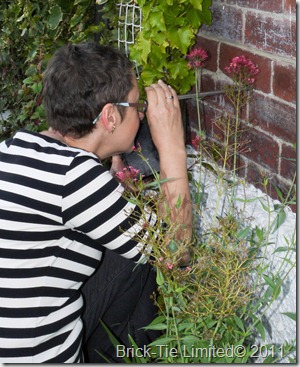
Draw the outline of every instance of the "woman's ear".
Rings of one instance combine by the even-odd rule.
[[[103,126],[107,131],[107,132],[112,133],[115,129],[120,118],[120,117],[119,113],[113,104],[109,103],[103,107],[100,119],[100,123],[101,121]]]

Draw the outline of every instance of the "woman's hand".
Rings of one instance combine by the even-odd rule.
[[[185,150],[184,133],[179,102],[175,90],[160,80],[157,84],[153,84],[149,87],[146,88],[148,103],[147,118],[152,138],[153,141],[160,155],[174,150],[178,151],[182,149]]]
[[[159,153],[160,169],[160,175],[161,179],[170,179],[162,185],[162,190],[164,194],[164,202],[160,209],[162,215],[167,216],[170,212],[172,222],[179,228],[175,234],[176,239],[185,243],[189,242],[191,238],[192,226],[192,208],[187,173],[187,158],[184,137],[184,133],[179,102],[176,92],[170,87],[161,81],[146,88],[148,103],[147,118],[149,125],[152,139]],[[177,202],[181,203],[179,208]],[[185,262],[187,259],[181,259]],[[189,254],[186,251],[185,255]]]

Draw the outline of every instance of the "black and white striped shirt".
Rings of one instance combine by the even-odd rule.
[[[69,147],[47,136],[21,130],[12,138],[0,144],[0,363],[79,362],[81,353],[82,324],[81,317],[83,302],[79,289],[100,263],[102,245],[133,261],[143,261],[144,255],[139,251],[141,246],[134,238],[135,234],[148,235],[142,233],[144,226],[136,221],[137,208],[122,197],[123,188],[101,164],[94,154],[78,149]],[[151,224],[155,223],[155,218],[149,214],[148,220]]]

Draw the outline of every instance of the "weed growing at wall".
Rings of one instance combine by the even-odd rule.
[[[285,205],[294,202],[294,184],[287,202],[283,199],[281,204],[273,205],[261,198],[250,199],[237,193],[237,187],[243,184],[236,173],[236,162],[234,158],[241,149],[238,143],[243,133],[239,123],[239,113],[241,106],[246,104],[251,96],[248,78],[238,79],[226,89],[227,96],[232,102],[235,114],[220,116],[218,122],[224,134],[224,146],[216,148],[219,160],[217,164],[204,138],[198,133],[197,148],[189,157],[191,163],[190,182],[194,207],[195,229],[193,240],[189,243],[178,243],[174,238],[174,233],[180,230],[180,225],[172,222],[170,218],[165,218],[154,227],[147,227],[148,237],[138,239],[153,249],[150,261],[156,269],[158,292],[153,298],[159,309],[158,317],[145,329],[160,330],[161,336],[149,345],[147,355],[134,354],[125,362],[179,363],[247,363],[257,361],[268,363],[273,363],[289,359],[292,363],[295,350],[295,342],[279,345],[267,343],[264,317],[282,291],[283,283],[296,264],[295,255],[295,233],[286,241],[286,245],[274,249],[273,255],[278,256],[279,268],[273,268],[269,261],[269,249],[272,244],[270,235],[278,230],[285,220]],[[145,203],[159,216],[158,207],[163,200],[158,173],[154,172],[154,180],[150,183],[146,183],[135,174],[132,184],[133,190],[127,192],[125,197],[140,207],[143,215],[147,215]],[[207,220],[205,213],[205,188],[199,180],[199,169],[204,171],[208,166],[215,177],[217,196],[215,208]],[[246,212],[237,208],[237,202],[246,204],[254,199],[263,207],[268,223],[267,228],[252,224],[252,218],[247,216]],[[190,263],[183,267],[178,266],[178,260],[188,247],[192,255]],[[295,320],[295,315],[287,310],[284,315]],[[202,145],[205,161],[199,155],[199,146]],[[139,350],[132,339],[133,350]],[[143,160],[148,161],[143,155],[141,146],[140,153]],[[238,86],[244,88],[235,93]],[[268,187],[267,177],[263,184]]]

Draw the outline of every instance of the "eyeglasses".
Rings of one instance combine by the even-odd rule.
[[[138,112],[145,113],[146,113],[148,105],[148,104],[147,100],[142,99],[138,103],[122,102],[114,103],[112,104],[117,105],[125,107],[136,107]]]
[[[126,107],[136,107],[138,112],[142,113],[146,113],[148,105],[148,104],[147,100],[142,99],[137,103],[126,102],[122,102],[112,103],[114,105]],[[94,119],[92,123],[93,125],[96,124],[97,120],[98,120],[102,113],[102,111],[101,111],[98,116]]]

